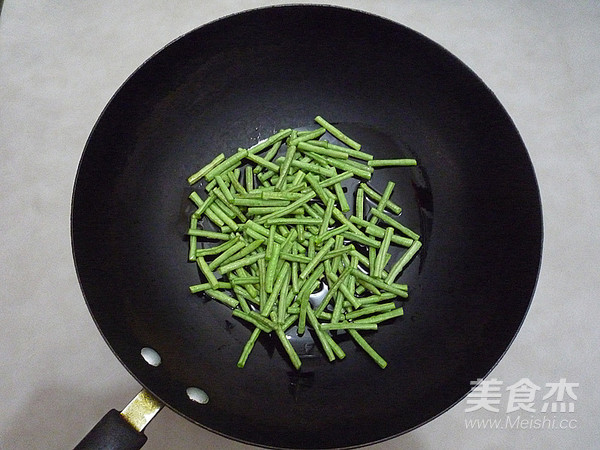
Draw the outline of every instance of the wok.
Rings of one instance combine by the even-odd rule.
[[[474,73],[449,52],[419,33],[386,19],[358,11],[328,6],[285,6],[251,10],[207,24],[172,42],[142,65],[119,89],[98,119],[82,155],[72,198],[72,244],[77,273],[89,310],[109,347],[150,396],[197,424],[229,438],[259,446],[289,448],[353,447],[377,442],[405,433],[442,414],[471,390],[473,381],[486,376],[506,351],[525,318],[538,275],[542,243],[542,217],[539,193],[532,164],[517,129],[495,96]],[[251,330],[218,302],[190,293],[187,287],[198,282],[198,268],[187,260],[188,244],[185,235],[193,205],[187,198],[192,189],[185,179],[221,151],[230,154],[239,147],[247,147],[284,127],[314,127],[313,118],[319,113],[379,158],[416,157],[417,168],[385,169],[371,183],[380,191],[389,178],[397,183],[393,200],[403,206],[402,221],[422,234],[423,248],[401,278],[411,291],[402,316],[366,338],[389,363],[384,371],[348,339],[339,340],[348,357],[333,364],[322,357],[311,340],[296,342],[303,364],[299,372],[290,365],[276,339],[263,334],[243,370],[235,365]],[[161,365],[149,364],[140,352],[148,347],[160,355]],[[189,399],[190,387],[202,389],[209,402]]]

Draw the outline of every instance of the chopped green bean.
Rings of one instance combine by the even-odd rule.
[[[385,234],[380,247],[378,250],[375,262],[375,266],[373,271],[372,276],[376,278],[381,278],[382,274],[386,261],[386,257],[391,241],[394,230],[392,227],[388,227],[385,231]]]
[[[385,368],[387,365],[387,361],[380,356],[356,330],[350,329],[348,331],[351,336],[359,346],[365,350],[368,355],[382,368]]]
[[[209,172],[223,161],[225,160],[225,156],[222,152],[221,154],[217,155],[213,160],[198,171],[192,175],[188,177],[187,181],[188,181],[189,185],[193,185],[206,175]]]
[[[393,283],[396,278],[406,265],[413,257],[423,244],[419,241],[414,241],[413,243],[396,263],[392,266],[386,279],[387,284]]]
[[[231,256],[235,254],[246,246],[246,243],[237,238],[237,243],[222,253],[210,263],[208,264],[209,270],[214,271],[223,264],[229,260]]]
[[[260,260],[265,258],[265,252],[260,253],[246,257],[228,264],[222,266],[217,270],[223,275],[234,270],[238,268],[247,266],[252,264]]]
[[[257,239],[249,244],[243,243],[245,242],[240,242],[224,252],[218,257],[213,261],[214,265],[209,265],[210,268],[215,267],[215,269],[219,267],[220,262],[228,263],[240,260],[253,252],[261,246],[265,241],[261,239]],[[217,262],[223,255],[228,255],[220,260],[222,261]],[[231,252],[231,248],[236,248],[236,252]]]
[[[213,286],[209,283],[205,283],[194,285],[189,287],[191,293],[193,294],[211,289],[232,289],[232,285],[231,283],[221,282],[217,282],[215,286]]]
[[[351,330],[349,329],[358,330],[377,330],[377,324],[373,323],[369,323],[353,322],[344,321],[335,323],[332,322],[328,323],[321,323],[321,329],[326,330]]]
[[[414,159],[382,159],[378,160],[374,159],[368,162],[368,165],[372,167],[381,167],[402,166],[416,166],[418,162]]]
[[[252,324],[258,328],[262,331],[266,333],[270,333],[274,329],[269,326],[255,316],[248,312],[245,312],[237,309],[233,309],[232,316],[240,318]]]
[[[355,320],[355,323],[378,323],[402,316],[404,312],[402,307],[397,307],[388,311],[380,314],[374,315],[369,317]]]
[[[367,153],[357,150],[333,144],[327,141],[307,141],[314,145],[321,145],[327,148],[334,150],[342,151],[348,153],[348,155],[357,159],[368,161],[373,159],[373,156]]]
[[[364,191],[366,195],[376,202],[380,202],[382,197],[380,194],[366,184],[361,182],[360,186]],[[384,206],[391,211],[396,214],[400,214],[402,208],[390,200],[388,200]]]
[[[266,290],[268,294],[272,292],[276,276],[276,271],[281,247],[279,243],[274,243],[273,248],[271,252],[267,266],[266,279]]]
[[[277,142],[286,138],[292,133],[292,129],[284,129],[276,133],[265,140],[251,147],[248,151],[249,153],[254,154],[260,153],[260,152],[269,147]]]
[[[402,285],[398,285],[390,282],[388,285],[388,283],[372,277],[364,273],[357,269],[353,269],[352,273],[357,277],[370,283],[374,285],[375,287],[394,293],[399,296],[404,298],[408,296],[406,289],[404,289]]]
[[[237,368],[242,368],[244,367],[257,339],[262,331],[257,326],[246,343],[240,356],[237,363]]]
[[[290,141],[289,139],[288,145],[296,145],[300,142],[305,142],[310,140],[317,139],[321,136],[326,132],[325,128],[321,127],[314,130],[302,131],[297,132],[297,136],[295,137],[290,136]]]
[[[315,119],[316,122],[323,127],[331,134],[338,139],[346,144],[350,147],[356,150],[361,150],[361,144],[360,144],[344,134],[344,133],[321,117],[322,116],[316,116]]]
[[[385,209],[387,203],[390,199],[394,188],[395,187],[395,183],[391,181],[388,181],[380,200],[375,210],[381,212]],[[371,224],[375,224],[377,220],[377,217],[373,217],[369,220]]]
[[[301,361],[298,355],[287,338],[287,337],[281,327],[277,327],[275,330],[278,337],[280,341],[288,355],[294,367],[298,370],[301,366]]]
[[[300,273],[299,277],[302,279],[306,279],[308,276],[321,261],[322,261],[326,254],[331,248],[334,244],[334,239],[329,239],[314,257],[307,265],[304,270]]]
[[[263,159],[270,162],[277,154],[283,142],[283,140],[279,140],[273,144],[269,150],[265,155]],[[262,169],[263,168],[259,165],[258,165],[254,168],[253,173],[258,174]]]
[[[206,180],[211,181],[217,175],[219,175],[233,169],[242,160],[248,155],[248,150],[240,149],[236,154],[224,160],[219,164],[208,172],[205,175]]]
[[[340,151],[334,150],[328,148],[315,145],[305,142],[300,142],[297,144],[297,148],[302,151],[307,151],[326,156],[333,158],[344,159],[348,159],[348,153]]]
[[[221,233],[208,230],[198,229],[194,229],[190,228],[187,233],[189,236],[202,237],[209,239],[228,240],[231,238],[231,235],[226,233]]]
[[[420,239],[419,235],[400,223],[394,219],[375,209],[371,210],[371,212],[375,217],[382,220],[406,235],[407,236],[414,240]]]
[[[212,298],[217,300],[223,303],[232,308],[235,308],[239,304],[238,300],[233,298],[221,291],[216,289],[210,289],[205,291],[206,294]]]
[[[355,216],[360,219],[364,219],[364,189],[360,187],[359,187],[356,192],[355,199]]]
[[[214,288],[216,288],[218,281],[211,270],[203,257],[198,257],[196,260],[198,266],[210,285]]]
[[[309,297],[312,290],[314,284],[316,280],[320,278],[324,271],[324,267],[323,264],[318,264],[303,284],[298,295],[300,303],[300,311],[299,316],[298,327],[297,331],[300,336],[305,332],[306,311],[309,305]]]

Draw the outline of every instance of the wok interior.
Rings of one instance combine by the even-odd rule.
[[[72,227],[74,259],[84,294],[97,326],[119,359],[147,389],[190,420],[234,439],[265,446],[304,448],[345,447],[375,442],[406,432],[442,413],[469,392],[471,381],[485,376],[507,349],[526,313],[536,281],[541,249],[541,216],[537,186],[527,152],[510,118],[484,84],[454,57],[424,37],[390,21],[359,12],[330,7],[300,6],[260,9],[228,17],[195,30],[162,50],[133,74],[108,105],[91,134],[80,165],[73,198]],[[251,330],[220,303],[189,293],[188,286],[198,282],[197,266],[186,262],[188,220],[192,210],[186,178],[221,152],[228,154],[257,142],[284,127],[312,127],[317,113],[335,123],[377,157],[415,157],[419,167],[377,171],[372,185],[380,190],[390,178],[397,184],[393,200],[404,208],[401,220],[421,233],[424,249],[400,278],[410,286],[404,315],[366,337],[390,364],[383,371],[349,340],[339,337],[347,358],[330,364],[310,341],[303,342],[302,370],[293,370],[275,339],[261,337],[244,370],[235,364]],[[185,391],[192,386],[202,389],[210,399],[205,405],[190,400]],[[148,364],[139,352],[147,346],[161,355],[158,367]]]

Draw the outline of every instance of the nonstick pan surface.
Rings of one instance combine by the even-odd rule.
[[[97,326],[114,353],[138,381],[165,404],[192,421],[227,437],[261,446],[303,448],[348,447],[377,442],[407,432],[441,414],[470,392],[471,382],[485,376],[503,355],[518,331],[529,306],[539,271],[542,241],[542,216],[538,189],[530,158],[515,126],[496,98],[478,77],[450,53],[422,35],[389,20],[353,10],[321,6],[286,6],[254,10],[230,16],[199,28],[178,39],[153,56],[128,79],[106,107],[89,138],[80,163],[72,202],[72,239],[75,262],[84,296]],[[371,185],[380,191],[389,179],[397,182],[393,200],[404,208],[401,219],[422,234],[423,248],[401,278],[411,291],[402,316],[365,337],[389,363],[383,371],[349,339],[339,339],[347,358],[330,364],[307,333],[303,339],[290,336],[302,359],[301,371],[293,369],[276,339],[262,336],[243,370],[235,364],[252,330],[233,317],[226,306],[189,292],[188,286],[199,282],[197,266],[187,262],[188,245],[185,235],[193,205],[187,198],[192,189],[185,179],[221,151],[229,155],[239,147],[247,147],[284,127],[313,128],[315,115],[321,115],[363,144],[364,149],[379,158],[416,157],[418,167],[379,170]],[[186,390],[191,386],[204,390],[210,399],[205,405],[189,400]],[[161,364],[154,368],[140,354],[148,346],[161,356]]]

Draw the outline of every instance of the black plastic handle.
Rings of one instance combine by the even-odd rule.
[[[125,420],[119,411],[112,409],[98,422],[73,450],[140,450],[147,440],[147,436],[133,428],[131,424]]]

